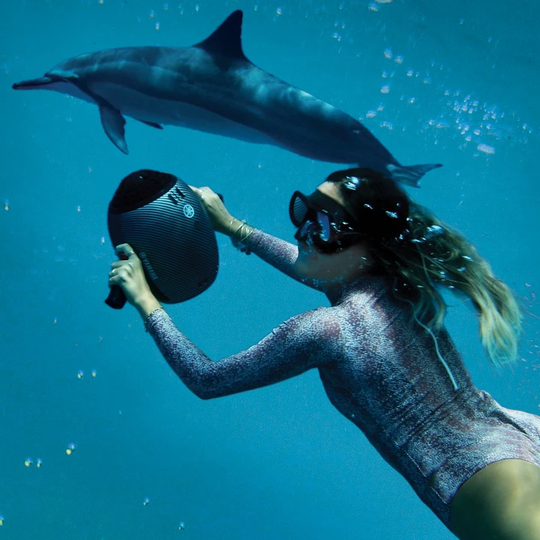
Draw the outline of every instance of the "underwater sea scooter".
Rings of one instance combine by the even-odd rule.
[[[208,216],[197,196],[185,182],[173,175],[149,170],[140,170],[129,175],[123,179],[115,193],[108,210],[108,229],[113,246],[129,243],[142,262],[148,283],[153,293],[161,303],[180,303],[195,297],[209,288],[217,276],[219,261],[216,237]],[[105,303],[115,309],[121,309],[127,300],[120,286],[113,286]]]

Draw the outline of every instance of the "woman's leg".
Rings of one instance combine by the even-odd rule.
[[[451,510],[450,527],[453,533],[461,540],[540,540],[540,467],[529,462],[516,459],[510,459],[493,463],[478,472],[459,489],[452,503]]]

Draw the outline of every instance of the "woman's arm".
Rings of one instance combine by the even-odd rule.
[[[210,219],[214,229],[230,237],[233,241],[242,243],[249,251],[254,253],[263,260],[293,279],[317,290],[321,290],[317,281],[306,278],[301,278],[295,271],[295,262],[298,256],[298,246],[254,228],[235,218],[230,214],[217,194],[207,187],[199,188],[189,186],[198,195]]]
[[[117,253],[127,255],[127,260],[114,261],[109,277],[109,286],[121,286],[127,299],[139,312],[165,359],[190,390],[203,399],[214,398],[265,386],[293,377],[313,368],[329,364],[339,357],[340,337],[340,323],[331,308],[321,308],[295,317],[284,323],[257,344],[244,351],[217,362],[212,361],[177,329],[150,290],[140,260],[128,244],[117,246]]]
[[[294,317],[281,325],[257,344],[244,351],[215,362],[211,360],[182,333],[163,310],[154,311],[146,321],[148,331],[154,339],[165,359],[176,374],[193,393],[202,399],[216,398],[270,385],[301,374],[310,369],[328,364],[336,360],[340,329],[337,319],[328,316],[332,309],[324,308]]]
[[[308,278],[300,277],[295,269],[295,262],[298,256],[298,247],[295,245],[257,229],[253,229],[253,232],[245,243],[249,250],[254,253],[263,260],[290,277],[308,286],[317,290],[321,290],[318,282]]]

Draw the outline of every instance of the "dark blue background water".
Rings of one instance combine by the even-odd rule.
[[[452,536],[418,500],[406,483],[371,449],[360,432],[329,405],[315,371],[276,386],[214,401],[200,402],[177,380],[160,356],[133,309],[115,312],[104,305],[109,264],[114,258],[106,227],[106,207],[122,176],[141,167],[173,172],[194,185],[209,185],[225,195],[232,213],[271,233],[291,239],[293,231],[286,214],[288,199],[295,189],[312,190],[334,167],[279,150],[171,127],[160,132],[128,119],[126,129],[131,155],[123,156],[104,135],[95,106],[51,92],[14,93],[10,84],[38,76],[63,59],[85,52],[126,45],[190,45],[206,37],[233,9],[244,9],[244,48],[248,57],[259,66],[360,118],[404,164],[443,162],[445,167],[425,176],[422,189],[409,192],[468,235],[528,309],[519,365],[499,376],[490,368],[478,343],[476,319],[470,307],[453,298],[448,325],[478,384],[506,406],[538,413],[540,381],[538,302],[539,268],[538,105],[539,49],[535,26],[540,14],[537,2],[438,2],[395,0],[389,3],[347,2],[192,1],[104,0],[3,0],[0,12],[0,102],[3,134],[0,150],[0,281],[0,513],[5,519],[0,535],[4,540],[258,539],[448,539]],[[168,309],[180,328],[215,360],[252,345],[288,316],[327,303],[323,297],[279,275],[256,258],[239,254],[220,236],[221,268],[217,283],[200,298]],[[70,442],[77,446],[70,456],[65,453]]]

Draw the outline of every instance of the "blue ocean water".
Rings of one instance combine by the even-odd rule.
[[[287,217],[287,203],[293,190],[311,191],[334,167],[279,150],[173,127],[158,131],[128,119],[126,129],[131,155],[122,155],[104,135],[95,106],[52,92],[13,92],[12,83],[39,76],[66,57],[107,48],[134,45],[186,46],[202,40],[235,9],[244,9],[243,50],[256,65],[358,117],[404,164],[442,162],[444,167],[425,176],[420,189],[408,193],[466,234],[521,299],[527,315],[518,365],[498,375],[491,369],[477,340],[477,322],[470,306],[452,298],[448,326],[477,384],[507,407],[540,412],[540,325],[538,318],[540,199],[536,168],[539,149],[540,109],[537,103],[540,52],[536,31],[540,8],[537,2],[429,2],[425,0],[293,1],[207,0],[163,3],[150,0],[21,0],[1,3],[0,102],[3,135],[0,150],[0,231],[2,239],[0,278],[0,538],[4,540],[118,540],[361,539],[442,540],[453,537],[369,445],[361,433],[329,404],[315,371],[271,387],[213,401],[200,401],[169,370],[133,309],[116,312],[105,306],[109,265],[115,259],[106,228],[106,208],[121,178],[140,167],[173,172],[193,185],[208,185],[225,195],[231,213],[275,235],[291,239],[293,231]],[[242,255],[220,236],[221,267],[217,281],[203,296],[168,309],[178,326],[215,361],[255,343],[287,317],[327,303],[322,296],[285,278],[255,257]]]

